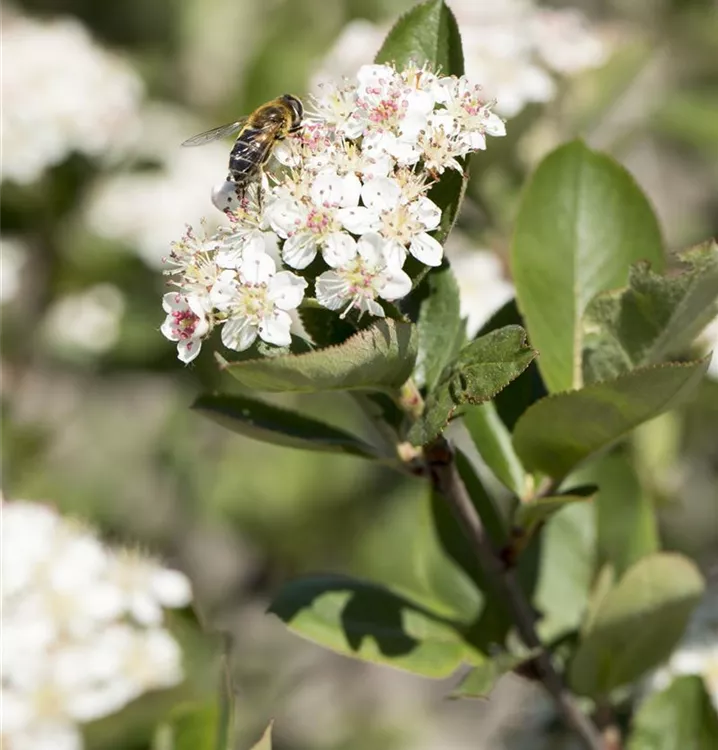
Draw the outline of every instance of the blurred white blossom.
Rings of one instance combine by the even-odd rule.
[[[2,676],[3,710],[2,739],[13,750],[80,750],[83,746],[80,724],[114,713],[147,691],[173,686],[183,679],[181,650],[172,636],[163,626],[163,607],[184,607],[191,601],[191,587],[182,573],[168,569],[136,551],[114,549],[102,543],[91,530],[58,514],[51,506],[33,502],[15,501],[2,503]]]
[[[120,326],[125,307],[124,296],[118,288],[111,284],[104,283],[96,285],[81,292],[65,295],[56,300],[47,312],[43,327],[46,338],[55,348],[82,351],[94,354],[100,354],[111,349],[117,341],[120,331]]]
[[[180,142],[200,127],[179,110],[155,103],[143,113],[140,134],[133,148],[134,158],[154,162],[156,168],[121,172],[98,181],[85,206],[85,220],[92,231],[101,237],[121,243],[133,250],[150,266],[159,267],[171,241],[181,234],[187,223],[197,223],[210,205],[206,186],[216,183],[217,176],[226,170],[229,149],[220,143],[211,143],[200,149],[181,149]],[[222,222],[218,215],[213,221],[214,228]]]
[[[3,14],[0,40],[4,62],[2,73],[2,125],[3,155],[1,169],[2,178],[25,184],[38,180],[47,168],[62,162],[74,151],[94,158],[107,159],[122,153],[136,136],[139,107],[143,92],[142,80],[129,64],[96,44],[85,27],[75,19],[36,20],[7,12]]]
[[[461,315],[467,320],[467,334],[471,339],[497,310],[512,298],[515,292],[513,285],[506,278],[500,260],[492,251],[474,247],[469,238],[458,230],[454,230],[448,240],[445,248],[459,286]]]
[[[347,79],[340,85],[326,85],[315,99],[301,130],[273,151],[279,167],[240,196],[229,179],[212,190],[213,203],[228,216],[230,224],[213,234],[197,236],[191,228],[174,246],[166,263],[176,291],[166,294],[162,303],[167,316],[161,330],[170,341],[177,342],[179,359],[188,363],[197,356],[203,339],[217,326],[222,326],[221,340],[226,347],[243,352],[258,338],[277,346],[290,346],[291,313],[301,304],[308,282],[290,271],[276,271],[279,263],[298,271],[312,267],[315,301],[345,317],[353,309],[360,315],[385,316],[379,298],[390,302],[405,297],[412,290],[412,280],[404,269],[408,256],[431,268],[442,264],[443,247],[432,234],[441,225],[442,211],[426,194],[446,169],[462,172],[461,158],[487,147],[487,137],[505,136],[505,125],[483,98],[480,89],[463,77],[437,75],[428,69],[412,66],[400,71],[389,65],[362,65],[353,81]]]
[[[580,11],[573,9],[545,9],[530,0],[454,0],[451,5],[461,32],[466,74],[469,79],[481,82],[484,98],[496,100],[495,111],[506,117],[516,116],[529,102],[549,102],[555,97],[557,89],[553,74],[572,75],[603,64],[609,54],[607,43],[598,31],[593,29]],[[345,27],[332,48],[321,62],[312,82],[314,90],[340,75],[348,75],[362,64],[370,62],[379,50],[389,28],[363,20],[354,20]]]
[[[22,270],[28,256],[28,249],[23,241],[14,237],[2,236],[0,240],[0,304],[6,304],[16,297],[20,288]]]

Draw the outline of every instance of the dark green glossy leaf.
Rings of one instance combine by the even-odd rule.
[[[627,750],[707,750],[718,747],[718,716],[701,678],[697,676],[677,677],[666,689],[649,696],[640,707],[634,717],[632,729],[626,746]]]
[[[499,415],[494,402],[490,401],[474,407],[467,407],[463,415],[463,421],[479,454],[497,478],[518,497],[522,497],[526,490],[527,475],[514,449],[510,432]]]
[[[500,677],[510,672],[538,655],[540,649],[535,649],[522,655],[504,652],[487,659],[481,664],[473,668],[451,694],[451,698],[488,698]]]
[[[355,324],[345,318],[341,318],[335,311],[322,307],[317,303],[309,304],[306,299],[304,303],[298,310],[299,316],[306,332],[318,347],[332,346],[343,342],[358,331]]]
[[[628,288],[602,293],[592,300],[585,313],[586,348],[584,352],[584,376],[588,382],[612,377],[642,365],[657,363],[688,347],[700,330],[718,314],[718,246],[714,240],[682,253],[679,258],[683,265],[680,273],[665,276],[652,272],[648,263],[637,264],[631,270]]]
[[[457,630],[438,616],[381,586],[348,578],[327,575],[307,577],[284,584],[268,610],[276,615],[295,633],[336,652],[365,661],[394,667],[428,677],[439,678],[448,676],[464,661],[475,662],[482,657],[465,643]]]
[[[435,390],[428,396],[424,414],[412,427],[408,436],[409,441],[416,445],[426,444],[438,436],[461,406],[480,404],[489,400],[524,371],[536,355],[535,351],[528,346],[524,330],[519,326],[507,326],[471,342],[461,350],[455,360],[446,367]]]
[[[414,379],[418,386],[430,391],[434,388],[445,367],[455,356],[454,345],[462,330],[462,323],[460,315],[459,290],[452,270],[446,260],[442,266],[429,272],[414,294],[421,296],[417,323],[418,333],[418,355]]]
[[[195,400],[192,408],[230,430],[254,439],[279,445],[308,450],[345,453],[370,458],[378,458],[378,453],[374,448],[348,432],[301,414],[248,397],[235,395],[204,395]]]
[[[409,378],[414,367],[417,353],[417,334],[415,325],[386,319],[378,321],[368,328],[357,333],[339,345],[300,355],[281,356],[271,359],[258,359],[222,364],[224,369],[247,387],[266,392],[314,392],[332,390],[374,390],[394,392]]]
[[[701,360],[682,364],[663,365],[633,371],[616,379],[588,386],[578,391],[556,394],[543,399],[529,408],[519,420],[514,431],[514,446],[528,471],[541,471],[556,479],[561,479],[588,456],[607,447],[627,434],[636,427],[675,406],[695,388],[704,375],[708,361]]]
[[[538,367],[549,390],[553,392],[581,387],[582,381],[583,315],[591,299],[599,292],[626,284],[631,263],[646,259],[660,270],[663,262],[660,232],[650,205],[630,175],[609,157],[592,151],[579,141],[558,148],[544,159],[531,180],[521,202],[512,247],[512,266],[518,301],[533,345],[541,352]]]
[[[633,565],[608,593],[602,593],[601,603],[592,609],[592,617],[569,667],[569,683],[576,692],[594,697],[605,696],[612,690],[635,680],[668,658],[682,636],[691,614],[703,593],[704,585],[702,577],[693,562],[683,556],[672,553],[658,553],[643,558]]]
[[[390,31],[375,59],[376,63],[395,63],[398,68],[407,66],[411,63],[421,66],[426,63],[435,71],[440,71],[445,75],[462,75],[465,71],[459,30],[452,12],[443,0],[430,0],[419,4],[403,15]]]

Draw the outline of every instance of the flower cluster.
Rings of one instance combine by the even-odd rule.
[[[168,260],[177,290],[164,296],[167,317],[161,331],[178,345],[179,359],[188,363],[198,354],[201,342],[216,325],[221,325],[223,345],[241,352],[258,338],[278,346],[290,345],[291,311],[300,306],[306,290],[318,304],[346,316],[352,310],[377,316],[385,315],[380,299],[390,302],[403,298],[412,290],[412,280],[404,267],[409,256],[430,268],[442,264],[443,248],[432,234],[441,224],[441,210],[426,194],[447,168],[462,172],[462,159],[471,152],[486,149],[486,137],[505,135],[504,124],[480,90],[464,77],[444,76],[413,66],[399,72],[389,65],[363,65],[354,81],[324,88],[300,133],[277,145],[273,153],[283,169],[264,181],[263,187],[238,197],[233,182],[224,182],[213,190],[213,203],[230,216],[231,225],[209,238],[197,238],[191,230],[181,242],[175,244]]]
[[[504,117],[514,117],[530,102],[550,102],[558,92],[554,75],[569,76],[603,64],[608,54],[608,45],[601,31],[592,28],[585,16],[576,9],[545,9],[532,0],[453,0],[451,7],[460,27],[467,76],[485,83],[488,95],[496,99],[496,111]],[[389,28],[359,18],[348,24],[314,76],[315,87],[339,74],[347,74],[375,56]]]
[[[39,179],[46,169],[65,160],[72,151],[94,157],[105,158],[123,149],[135,135],[143,86],[139,76],[128,63],[98,46],[81,23],[71,18],[47,21],[33,20],[8,11],[3,14],[1,41],[4,58],[12,62],[3,72],[2,91],[4,104],[2,116],[3,152],[1,176],[24,185]]]
[[[135,551],[109,549],[89,530],[64,518],[47,505],[23,501],[3,502],[2,559],[3,651],[2,660],[3,719],[2,744],[14,748],[79,750],[83,746],[79,725],[109,715],[147,691],[174,685],[182,681],[181,650],[163,623],[163,607],[185,607],[192,597],[189,582],[183,574],[163,567]]]

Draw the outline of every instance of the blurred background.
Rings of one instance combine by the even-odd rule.
[[[178,363],[174,346],[161,336],[162,258],[187,225],[225,220],[210,204],[210,187],[225,176],[229,143],[182,150],[178,144],[199,131],[227,122],[285,91],[305,97],[325,80],[352,74],[377,51],[387,30],[410,0],[164,0],[99,3],[89,0],[29,0],[4,4],[2,12],[2,480],[5,499],[37,499],[94,523],[109,540],[138,542],[186,572],[193,581],[198,618],[209,628],[233,633],[233,673],[239,696],[238,739],[247,746],[273,716],[277,749],[359,750],[561,747],[544,697],[534,687],[513,677],[503,680],[489,703],[456,703],[443,698],[456,680],[434,683],[338,657],[293,636],[263,610],[281,581],[308,571],[347,572],[396,585],[413,576],[408,556],[425,487],[350,458],[317,455],[251,442],[204,421],[187,408],[202,389],[224,387],[208,350],[189,368]],[[521,187],[538,160],[556,145],[578,135],[615,156],[632,172],[659,214],[669,254],[718,233],[718,5],[708,0],[604,0],[543,4],[524,1],[453,0],[465,47],[467,74],[497,100],[509,134],[474,159],[467,202],[448,249],[462,285],[462,303],[473,332],[513,294],[506,255]],[[663,544],[694,556],[709,577],[718,575],[718,362],[696,398],[681,410],[645,427],[599,469],[605,479],[625,477],[658,508]],[[178,699],[211,695],[216,686],[216,639],[202,634],[199,621],[186,612],[173,622],[185,650],[187,679],[181,687],[152,696],[85,728],[88,749],[142,750],[150,746],[154,725]],[[342,398],[302,398],[299,408],[362,433],[368,427]],[[711,347],[709,334],[696,347]]]

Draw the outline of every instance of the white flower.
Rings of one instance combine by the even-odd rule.
[[[193,361],[200,352],[202,339],[211,331],[210,312],[207,299],[199,296],[186,296],[178,292],[173,292],[163,295],[163,308],[168,315],[161,327],[161,331],[165,337],[171,341],[177,342],[178,358],[185,363]]]
[[[4,58],[13,62],[3,70],[2,136],[3,140],[2,178],[26,184],[36,181],[48,167],[61,163],[74,151],[104,160],[123,152],[136,135],[139,124],[138,112],[143,88],[140,77],[127,62],[116,57],[98,46],[82,23],[69,18],[46,21],[30,19],[5,10],[3,14],[1,44]]]
[[[531,20],[531,29],[538,54],[549,68],[561,74],[571,75],[587,69],[598,67],[606,61],[608,51],[604,42],[589,26],[585,17],[577,9],[566,9],[562,10],[538,9]]]
[[[52,304],[43,323],[44,335],[53,347],[99,354],[111,350],[119,338],[121,321],[124,313],[125,305],[124,294],[112,284],[99,284],[80,293],[64,295]]]
[[[412,290],[411,278],[399,267],[392,265],[384,250],[385,243],[382,237],[375,233],[366,233],[357,242],[347,235],[342,235],[329,242],[325,251],[325,260],[333,270],[322,273],[316,280],[316,297],[321,305],[334,310],[344,309],[344,315],[351,308],[377,316],[384,316],[383,308],[376,300],[377,296],[390,301],[402,298]]]
[[[290,328],[293,323],[288,311],[296,308],[302,301],[307,282],[289,271],[276,272],[276,264],[267,253],[246,253],[237,273],[226,270],[212,291],[212,301],[216,307],[228,316],[223,325],[221,338],[226,347],[239,351],[249,348],[258,336],[265,342],[279,346],[288,346],[291,342]]]
[[[440,266],[443,255],[443,249],[439,242],[427,233],[438,228],[442,212],[431,200],[423,196],[409,202],[405,201],[404,186],[393,178],[374,178],[365,182],[361,192],[363,206],[344,209],[340,216],[344,227],[353,234],[363,234],[367,232],[379,232],[385,243],[385,253],[395,266],[402,267],[406,258],[407,251],[423,263],[430,266]]]
[[[120,550],[110,562],[105,577],[115,598],[117,615],[127,613],[138,623],[145,626],[156,626],[162,622],[163,608],[174,608],[187,606],[191,600],[191,585],[185,575],[178,571],[164,568],[155,561],[136,551]]]
[[[79,724],[110,715],[148,690],[176,685],[183,678],[181,649],[170,633],[162,627],[162,607],[186,606],[192,593],[185,577],[135,553],[117,551],[102,544],[90,529],[61,517],[50,506],[21,501],[2,503],[2,584],[3,636],[2,663],[3,695],[2,739],[14,750],[82,750],[83,744]],[[147,629],[136,627],[141,621],[151,624]],[[133,624],[125,618],[131,613]]]
[[[271,226],[279,236],[286,239],[282,252],[283,259],[290,267],[298,269],[306,268],[312,261],[321,247],[334,235],[340,232],[342,228],[339,217],[342,210],[358,204],[361,188],[361,182],[355,174],[340,175],[335,171],[328,170],[320,173],[313,181],[310,190],[310,200],[279,199],[268,208],[267,213]]]
[[[89,195],[84,210],[86,223],[96,235],[119,244],[140,256],[143,261],[154,268],[160,267],[168,247],[175,238],[181,235],[187,223],[196,225],[211,206],[210,186],[216,184],[218,176],[226,173],[228,154],[227,145],[220,143],[210,143],[201,148],[178,148],[179,135],[170,153],[168,149],[151,157],[161,163],[157,169],[138,171],[123,171],[100,180]],[[227,218],[217,211],[209,223],[208,231],[227,223]],[[189,121],[184,132],[190,133],[199,126]],[[175,116],[183,122],[183,114],[180,110]]]

